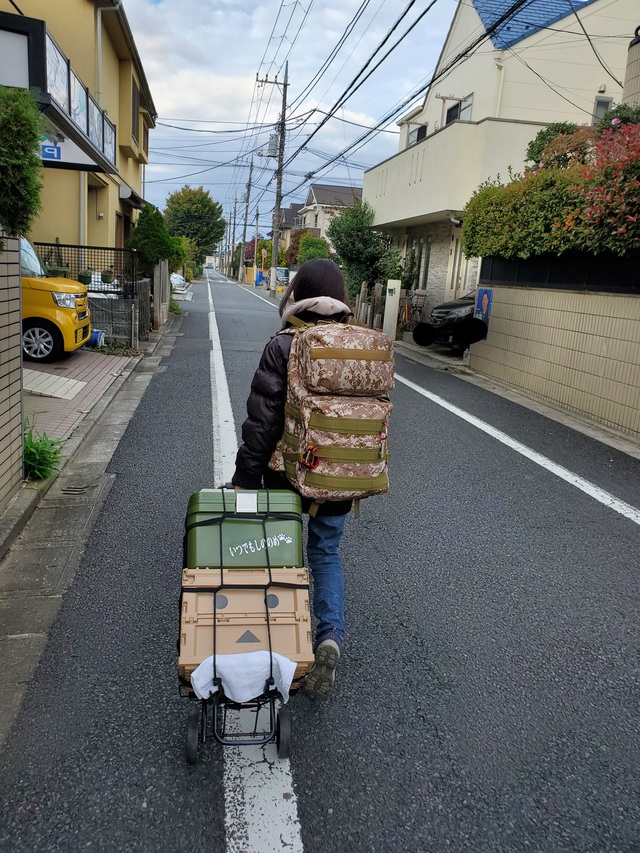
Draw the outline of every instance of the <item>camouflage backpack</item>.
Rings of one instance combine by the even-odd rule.
[[[315,501],[310,512],[314,516],[318,504],[325,501],[357,499],[386,492],[388,488],[387,426],[392,406],[386,394],[394,387],[394,358],[392,341],[387,335],[367,328],[335,322],[303,323],[294,317],[297,328],[284,330],[281,334],[293,334],[288,366],[288,378],[284,434],[268,466],[275,470],[284,470],[289,480],[301,495]]]

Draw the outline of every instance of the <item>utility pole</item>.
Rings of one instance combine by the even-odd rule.
[[[279,143],[277,156],[278,164],[275,174],[276,178],[276,194],[272,225],[272,259],[269,288],[271,293],[275,295],[277,283],[277,269],[280,237],[281,223],[282,177],[285,147],[286,125],[286,111],[288,79],[288,62],[285,63],[284,82],[282,86],[282,106],[280,120],[277,126],[279,137]],[[266,80],[257,82],[279,84],[276,77],[275,81]]]
[[[231,246],[231,250],[230,254],[228,276],[231,277],[233,276],[233,260],[235,252],[236,226],[236,215],[238,198],[234,198],[233,221],[232,227]]]
[[[245,248],[248,220],[250,196],[252,182],[253,164],[253,158],[251,159],[249,177],[246,187],[245,210],[242,241],[240,257],[240,261],[238,273],[238,280],[240,283],[244,283],[244,270]]]
[[[257,259],[258,249],[259,227],[259,209],[257,209],[256,214],[255,234],[254,247],[254,286],[257,282]]]

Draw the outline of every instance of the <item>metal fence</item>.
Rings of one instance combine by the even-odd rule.
[[[87,286],[92,314],[92,325],[94,329],[106,331],[109,338],[137,346],[138,340],[148,340],[151,324],[151,295],[150,280],[139,277],[136,252],[122,248],[86,246],[55,243],[35,242],[35,246],[42,262],[50,275],[58,275],[79,281]]]

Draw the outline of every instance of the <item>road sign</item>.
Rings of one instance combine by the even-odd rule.
[[[60,146],[52,145],[41,145],[41,155],[42,159],[61,160],[61,150]]]

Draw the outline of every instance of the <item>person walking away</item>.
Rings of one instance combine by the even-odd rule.
[[[315,516],[309,518],[307,549],[307,558],[313,579],[313,608],[317,621],[314,668],[305,681],[304,690],[309,695],[326,695],[334,683],[336,667],[341,655],[345,638],[343,569],[339,549],[347,517],[353,501],[327,501],[320,505]],[[242,443],[237,454],[233,485],[242,488],[292,489],[284,471],[273,471],[267,466],[284,431],[289,356],[293,337],[289,334],[276,334],[267,344],[252,382],[247,405],[247,418],[242,426]],[[303,264],[283,295],[279,309],[284,329],[290,326],[293,316],[308,324],[323,320],[347,322],[352,313],[347,301],[344,279],[336,264],[327,259],[313,259]],[[313,500],[302,498],[303,511],[308,513]]]

